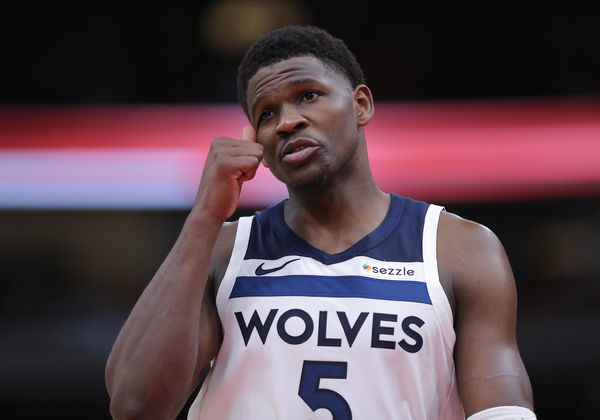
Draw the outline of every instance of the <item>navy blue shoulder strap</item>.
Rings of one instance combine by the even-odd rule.
[[[375,229],[347,250],[336,254],[328,254],[314,247],[301,238],[286,225],[284,218],[284,201],[256,213],[252,223],[251,233],[245,259],[255,259],[272,260],[291,255],[307,256],[326,264],[332,264],[344,261],[357,256],[365,256],[384,261],[423,262],[422,241],[424,220],[429,204],[427,203],[391,194],[391,204],[384,221]]]

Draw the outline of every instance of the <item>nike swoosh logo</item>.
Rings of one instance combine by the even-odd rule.
[[[282,269],[289,264],[295,261],[300,260],[300,258],[296,258],[288,261],[281,265],[273,268],[269,268],[263,269],[264,263],[262,263],[256,268],[255,273],[258,276],[260,276],[275,272]]]

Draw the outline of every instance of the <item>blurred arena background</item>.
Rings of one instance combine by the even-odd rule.
[[[92,1],[79,3],[35,0],[0,6],[2,45],[0,83],[0,402],[4,418],[110,419],[104,383],[104,364],[117,333],[137,297],[173,244],[191,205],[209,141],[217,135],[237,136],[245,120],[236,104],[235,79],[237,65],[245,48],[261,34],[287,24],[314,24],[345,40],[361,62],[376,100],[376,117],[366,132],[375,175],[383,189],[445,205],[448,210],[488,226],[500,237],[512,262],[519,293],[518,340],[533,386],[539,419],[600,418],[600,96],[600,2],[485,4],[475,8],[450,4],[428,7],[405,3],[384,7],[376,3],[308,1]],[[280,200],[286,193],[263,168],[256,180],[245,187],[238,216]]]

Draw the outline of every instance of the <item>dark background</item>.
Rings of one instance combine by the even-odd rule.
[[[7,418],[45,418],[109,419],[102,372],[109,350],[132,305],[171,247],[187,214],[186,210],[49,211],[44,209],[0,211],[0,403]],[[241,2],[236,7],[257,6],[273,19],[256,30],[290,23],[315,24],[344,39],[362,64],[377,101],[465,100],[544,97],[565,98],[600,95],[600,2],[543,5],[492,3],[477,8],[449,5],[428,8],[401,4],[396,9],[377,7],[377,1],[356,5],[345,2]],[[233,2],[130,2],[113,0],[100,2],[33,1],[0,5],[1,47],[0,104],[5,107],[50,104],[198,103],[235,102],[235,74],[244,46],[215,46],[218,35],[205,35],[212,25],[232,39],[258,19],[239,9],[223,20],[217,12]],[[500,237],[511,260],[519,292],[518,339],[532,382],[539,419],[592,418],[600,417],[600,304],[600,196],[557,197],[544,200],[488,202],[441,202],[451,211],[489,226]]]
[[[540,6],[529,2],[500,2],[474,6],[448,4],[431,7],[400,4],[395,8],[379,6],[380,2],[290,1],[242,1],[237,3],[265,4],[264,10],[273,26],[289,23],[310,24],[323,27],[346,41],[361,63],[377,100],[405,100],[487,98],[598,94],[600,90],[599,2],[549,2]],[[77,2],[39,1],[5,3],[0,10],[0,22],[3,32],[2,70],[9,75],[0,82],[1,102],[10,104],[61,103],[231,102],[236,100],[234,80],[242,49],[218,50],[206,35],[208,22],[215,22],[215,11],[226,1],[162,1],[136,2],[114,0]],[[248,16],[233,14],[218,24],[220,29],[235,39],[240,25],[248,25]],[[277,5],[282,3],[293,6],[287,17]]]

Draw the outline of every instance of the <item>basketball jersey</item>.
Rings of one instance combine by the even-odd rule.
[[[378,227],[347,250],[336,254],[328,254],[310,245],[291,230],[284,221],[284,202],[239,220],[235,242],[227,270],[217,293],[216,302],[224,336],[220,350],[204,383],[189,411],[188,420],[283,420],[332,419],[336,420],[393,419],[465,419],[457,389],[453,357],[455,338],[451,308],[439,280],[436,255],[436,233],[441,207],[391,194],[390,208],[384,220]]]

